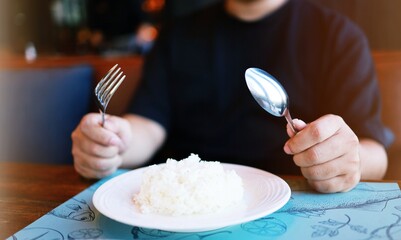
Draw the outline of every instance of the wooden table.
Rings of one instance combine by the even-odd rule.
[[[0,162],[0,239],[4,239],[14,234],[58,206],[96,182],[96,180],[88,180],[81,177],[76,173],[72,165],[56,165],[42,164],[22,163]],[[293,191],[302,191],[310,189],[307,183],[302,177],[296,176],[280,176],[288,183]]]
[[[94,180],[87,180],[79,176],[71,165],[49,165],[25,163],[0,162],[0,239],[5,239],[31,223],[51,210],[86,188],[95,182]]]

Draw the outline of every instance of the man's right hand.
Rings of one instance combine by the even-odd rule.
[[[126,119],[119,117],[107,115],[104,127],[101,126],[101,115],[96,113],[91,113],[84,116],[79,124],[71,134],[72,142],[72,154],[74,158],[74,167],[78,173],[87,178],[101,178],[111,174],[117,170],[122,165],[122,155],[127,149],[132,139],[132,133],[130,124]]]

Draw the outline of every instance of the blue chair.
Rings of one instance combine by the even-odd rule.
[[[93,68],[88,65],[74,66],[59,68],[0,70],[0,161],[18,161],[42,163],[72,163],[71,146],[71,133],[78,124],[83,115],[90,111],[91,105]]]

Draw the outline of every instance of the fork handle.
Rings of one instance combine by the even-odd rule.
[[[102,118],[101,125],[103,127],[104,127],[105,121],[105,113],[103,111],[99,110],[100,113]]]

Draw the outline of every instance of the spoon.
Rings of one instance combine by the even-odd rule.
[[[298,133],[297,132],[294,126],[293,121],[290,115],[289,108],[289,99],[287,93],[283,87],[273,76],[269,74],[265,71],[258,68],[248,68],[245,73],[246,83],[252,95],[259,105],[266,111],[275,116],[280,117],[284,116],[294,134]]]

